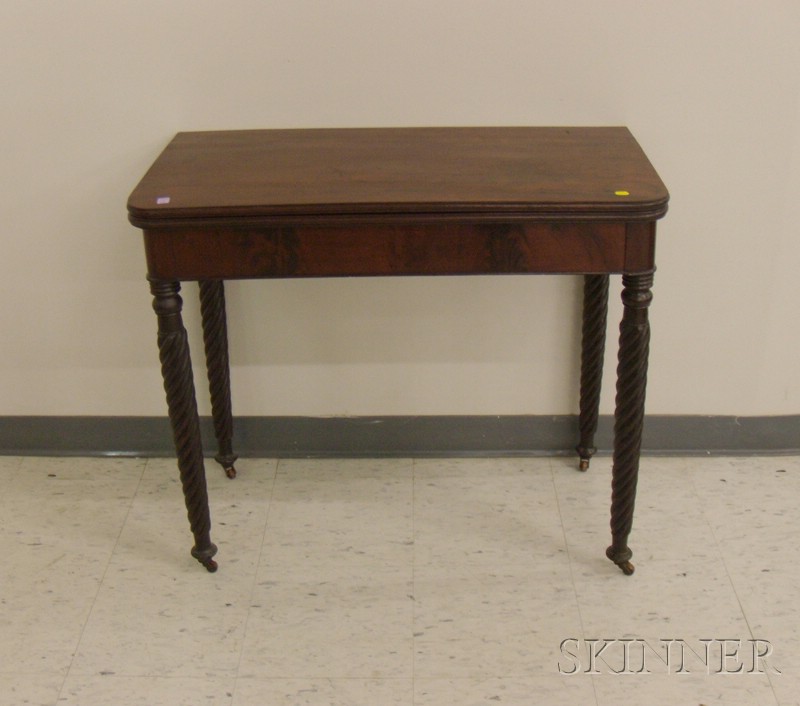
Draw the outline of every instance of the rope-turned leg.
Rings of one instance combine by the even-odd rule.
[[[150,288],[154,297],[153,306],[158,318],[158,344],[170,420],[173,432],[181,481],[191,529],[196,543],[190,553],[211,572],[216,571],[217,565],[213,558],[218,548],[210,541],[210,517],[200,431],[187,335],[182,320],[182,300],[179,294],[180,284],[174,281],[150,281]]]
[[[627,542],[632,526],[638,474],[643,423],[650,333],[647,311],[652,299],[653,272],[648,273],[623,275],[623,289],[622,298],[624,309],[620,330],[620,338],[615,417],[611,515],[612,544],[606,551],[607,556],[619,566],[626,575],[633,574],[634,568],[630,561],[632,554]]]
[[[232,449],[233,424],[232,413],[224,285],[222,280],[206,280],[199,283],[206,361],[210,391],[214,428],[218,446],[218,453],[214,459],[222,466],[228,478],[236,478],[236,471],[234,465],[237,458]]]
[[[597,430],[606,336],[609,281],[609,275],[585,275],[584,280],[581,372],[579,432],[580,440],[576,450],[579,455],[579,469],[585,472],[589,467],[591,457],[595,454],[594,437]]]

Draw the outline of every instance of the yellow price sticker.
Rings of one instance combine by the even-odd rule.
[[[618,190],[614,192],[616,196],[629,196],[630,192],[626,190]]]

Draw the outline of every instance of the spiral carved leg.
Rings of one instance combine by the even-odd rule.
[[[614,436],[614,453],[612,477],[611,527],[612,544],[606,551],[608,558],[618,565],[626,575],[633,574],[634,568],[630,561],[632,554],[627,542],[632,527],[642,435],[650,333],[648,318],[648,308],[652,299],[651,287],[653,282],[653,273],[623,275],[623,290],[622,297],[624,309],[620,330],[620,339]]]
[[[179,294],[180,286],[178,282],[166,281],[151,281],[150,286],[154,297],[153,306],[158,318],[158,346],[169,413],[175,444],[180,475],[190,525],[195,541],[191,554],[211,572],[216,571],[218,565],[212,560],[218,548],[210,540],[210,516],[199,423],[187,336],[182,320],[182,300]]]
[[[576,450],[579,455],[579,470],[584,471],[588,470],[591,457],[595,454],[594,439],[598,424],[601,387],[606,334],[609,279],[608,275],[585,275],[584,282],[580,402],[580,415],[579,420],[580,440]]]
[[[206,280],[200,282],[200,298],[207,369],[210,391],[214,428],[218,446],[218,453],[214,459],[222,466],[228,478],[235,478],[236,472],[234,465],[237,458],[232,449],[233,421],[232,412],[224,285],[221,280]]]

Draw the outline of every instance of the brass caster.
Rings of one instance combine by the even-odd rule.
[[[617,565],[625,575],[629,576],[633,574],[635,569],[630,560],[632,556],[632,551],[627,547],[621,550],[615,551],[614,547],[610,546],[606,551],[606,557]]]
[[[635,569],[634,565],[629,561],[625,561],[618,564],[618,565],[624,574],[628,576],[632,575],[634,573]]]
[[[237,474],[234,464],[238,457],[234,454],[230,453],[224,454],[220,453],[214,457],[216,462],[221,466],[227,478],[232,479],[236,478]]]
[[[213,556],[217,553],[217,546],[210,542],[208,548],[203,550],[198,550],[194,547],[191,551],[191,555],[206,568],[208,572],[212,573],[216,572],[218,568],[218,564],[213,560]]]
[[[579,458],[579,469],[582,473],[588,470],[592,456],[596,453],[596,448],[592,447],[588,447],[580,444],[574,448]]]

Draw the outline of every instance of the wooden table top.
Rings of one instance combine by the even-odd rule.
[[[158,229],[189,220],[240,219],[290,222],[295,219],[390,218],[398,217],[580,219],[652,220],[665,214],[669,197],[667,189],[626,127],[495,127],[487,128],[376,128],[256,130],[178,133],[133,191],[128,202],[129,218],[135,226]]]

